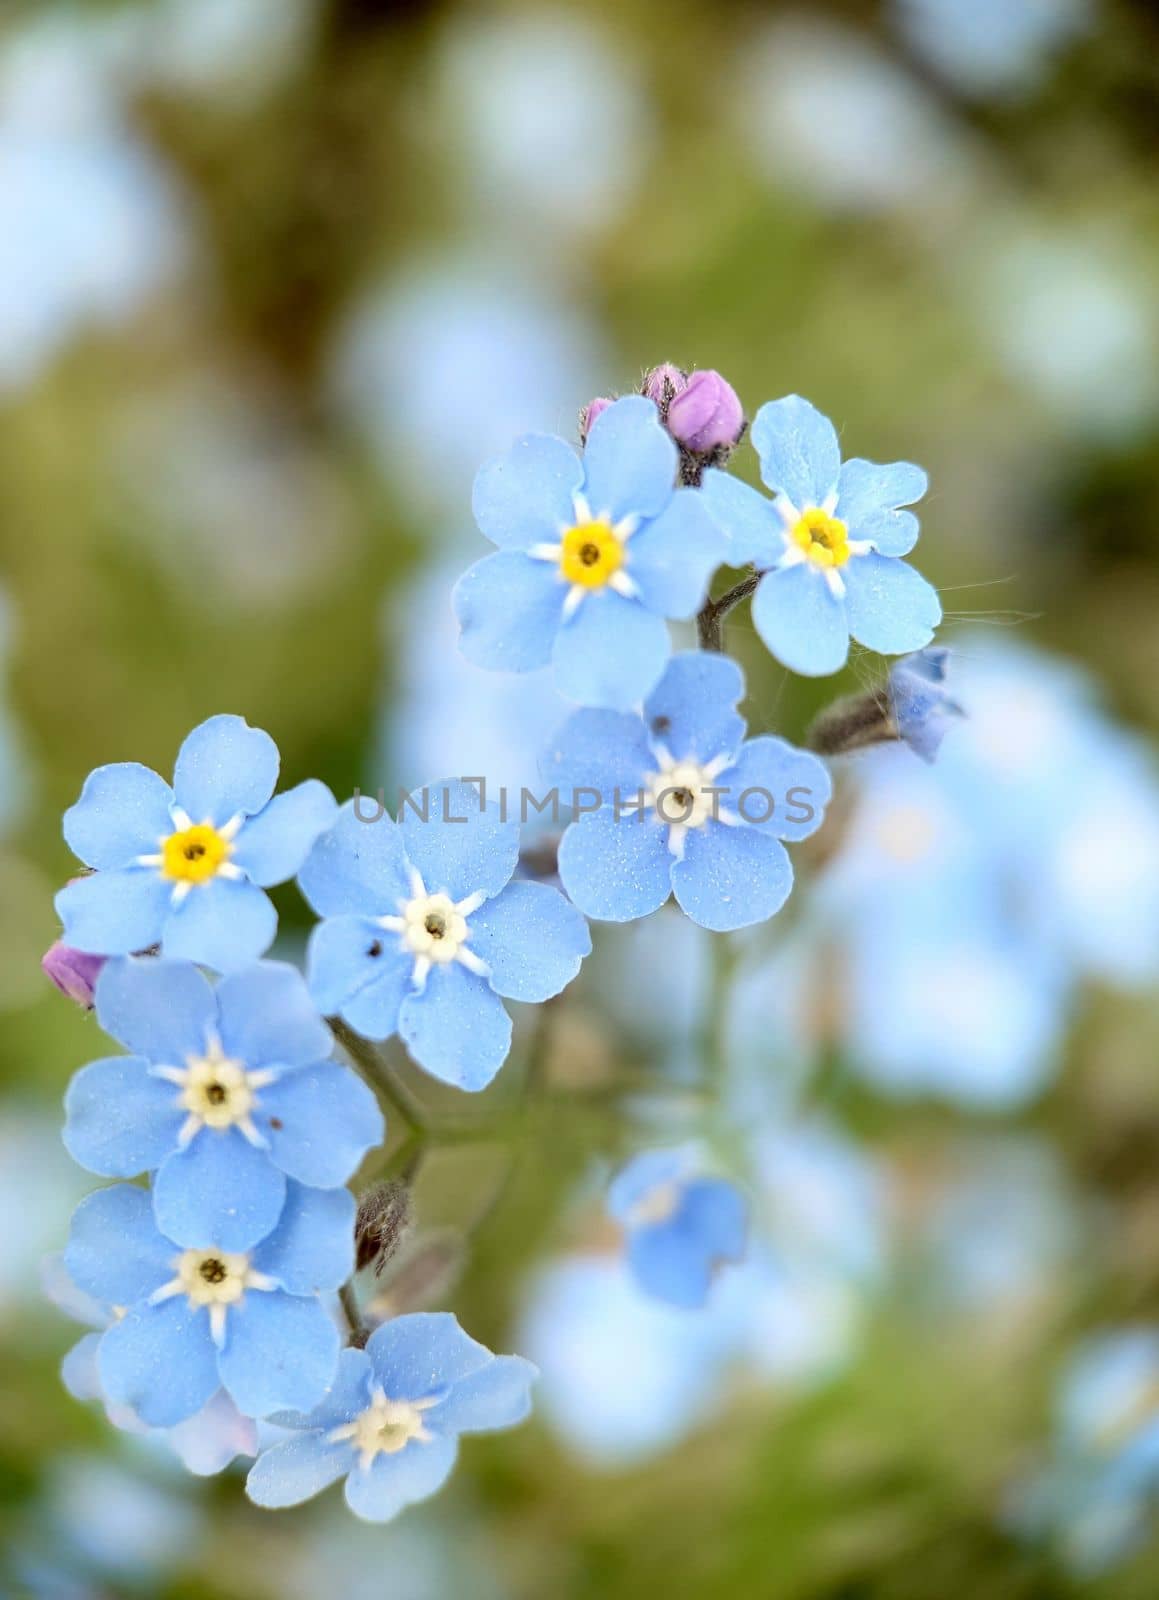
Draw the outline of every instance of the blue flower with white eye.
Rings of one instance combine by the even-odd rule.
[[[215,989],[192,963],[145,958],[113,960],[104,968],[95,990],[98,1020],[133,1053],[94,1061],[75,1075],[66,1097],[65,1145],[82,1166],[105,1177],[131,1177],[154,1170],[153,1205],[159,1228],[183,1247],[216,1244],[231,1251],[249,1250],[278,1224],[290,1179],[320,1189],[338,1188],[350,1178],[367,1150],[382,1142],[385,1125],[373,1093],[352,1071],[328,1059],[333,1040],[296,968],[266,961],[222,977]]]
[[[496,1356],[463,1332],[453,1314],[425,1313],[400,1316],[378,1327],[363,1350],[349,1349],[342,1352],[338,1373],[326,1396],[309,1415],[278,1416],[277,1424],[303,1431],[263,1453],[249,1473],[246,1492],[260,1506],[278,1508],[301,1503],[344,1476],[346,1503],[357,1516],[372,1522],[388,1521],[409,1505],[432,1496],[443,1485],[455,1464],[460,1434],[506,1429],[524,1420],[530,1410],[530,1386],[538,1374],[530,1362],[515,1356]]]
[[[415,792],[401,809],[397,824],[386,815],[363,821],[356,801],[341,807],[334,827],[319,841],[299,875],[301,890],[322,919],[308,943],[308,979],[315,1002],[325,1014],[337,1014],[364,1037],[383,1040],[398,1032],[416,1062],[435,1077],[465,1090],[478,1091],[489,1083],[508,1054],[512,1028],[501,998],[537,1003],[556,995],[574,978],[592,945],[584,917],[552,886],[511,880],[518,860],[520,826],[480,799],[479,785],[447,779]]]
[[[946,683],[949,649],[930,647],[893,664],[888,676],[888,693],[894,722],[900,739],[925,761],[932,763],[953,720],[962,716],[964,711],[950,696]]]
[[[696,1149],[688,1146],[677,1149],[642,1152],[613,1180],[608,1193],[608,1210],[625,1230],[629,1265],[640,1287],[657,1298],[679,1307],[694,1308],[705,1305],[716,1269],[723,1263],[741,1261],[746,1249],[747,1205],[741,1192],[726,1180],[704,1175]]]
[[[152,770],[134,762],[95,768],[64,820],[64,839],[92,872],[68,884],[55,898],[66,946],[92,954],[123,956],[158,946],[162,954],[226,971],[256,959],[272,944],[278,917],[265,890],[294,876],[316,839],[334,818],[335,802],[327,786],[311,779],[272,799],[280,760],[270,735],[233,715],[217,715],[194,729],[180,747],[172,787]]]
[[[353,1271],[355,1205],[348,1190],[313,1190],[291,1182],[279,1224],[251,1252],[230,1251],[213,1242],[189,1249],[159,1231],[146,1190],[121,1183],[88,1196],[75,1212],[63,1261],[76,1288],[114,1310],[116,1319],[101,1336],[96,1356],[100,1387],[108,1404],[130,1408],[148,1426],[169,1428],[198,1413],[221,1387],[245,1416],[262,1417],[285,1407],[310,1407],[321,1398],[334,1375],[340,1343],[337,1327],[319,1297],[336,1291]]]
[[[838,671],[846,661],[851,636],[867,648],[885,654],[913,652],[928,644],[942,614],[936,591],[902,559],[917,543],[918,518],[904,508],[924,496],[928,477],[919,467],[903,462],[881,465],[857,458],[843,462],[834,425],[803,398],[794,395],[762,406],[753,423],[752,440],[760,458],[762,480],[777,498],[772,501],[718,469],[705,472],[701,494],[731,541],[730,565],[754,564],[763,574],[752,600],[752,622],[769,649],[786,667],[805,675],[822,676]]]
[[[627,710],[657,684],[671,651],[666,618],[691,618],[703,604],[712,574],[727,555],[727,541],[695,490],[675,487],[678,453],[651,400],[631,395],[606,408],[589,431],[582,459],[561,439],[536,434],[521,439],[508,454],[482,467],[474,485],[473,506],[478,527],[500,550],[471,567],[455,587],[454,604],[461,627],[460,648],[470,660],[487,669],[523,672],[553,664],[556,687],[568,698],[584,704]]]
[[[565,832],[559,850],[559,872],[564,888],[581,911],[600,920],[627,921],[658,910],[671,892],[690,918],[710,930],[728,931],[765,920],[781,908],[792,886],[792,869],[781,839],[802,840],[819,826],[832,789],[827,771],[817,758],[769,735],[745,741],[746,724],[734,708],[745,691],[742,671],[731,659],[705,651],[677,654],[639,715],[592,709],[578,710],[565,724],[542,765],[543,775],[573,801],[578,819]]]

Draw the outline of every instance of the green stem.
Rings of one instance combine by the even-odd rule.
[[[754,593],[763,574],[753,572],[715,600],[708,598],[697,617],[698,642],[701,649],[720,653],[723,649],[723,623],[728,614],[742,601]]]
[[[414,1132],[427,1132],[430,1127],[430,1120],[425,1107],[393,1070],[375,1044],[362,1037],[339,1017],[331,1017],[326,1020],[337,1039],[355,1067],[371,1086],[386,1096]]]

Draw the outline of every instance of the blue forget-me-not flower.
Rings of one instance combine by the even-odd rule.
[[[553,664],[556,686],[568,698],[584,704],[622,709],[634,706],[657,684],[671,651],[666,618],[691,618],[704,602],[712,573],[726,557],[728,542],[695,489],[675,488],[678,452],[650,399],[629,395],[603,410],[588,434],[582,459],[561,439],[536,434],[523,438],[507,455],[485,466],[476,478],[472,503],[479,528],[500,549],[470,568],[453,593],[464,654],[483,668],[523,672]]]
[[[266,1451],[250,1471],[246,1490],[260,1506],[281,1507],[301,1503],[344,1476],[346,1503],[359,1517],[384,1523],[410,1504],[430,1496],[442,1486],[456,1462],[459,1434],[509,1428],[526,1418],[530,1408],[529,1388],[537,1375],[533,1364],[517,1356],[496,1356],[468,1336],[450,1313],[422,1313],[396,1317],[376,1330],[363,1350],[343,1350],[334,1384],[310,1415],[277,1416],[278,1424],[303,1431]]]
[[[311,936],[308,957],[309,987],[317,1005],[369,1038],[384,1039],[398,1032],[415,1061],[435,1077],[469,1091],[485,1088],[507,1056],[513,1029],[501,997],[539,1003],[560,992],[575,976],[592,945],[584,918],[554,887],[512,879],[519,855],[519,825],[482,800],[477,784],[447,779],[418,791],[401,810],[400,819],[362,820],[355,801],[341,808],[334,826],[317,844],[299,875],[302,891],[323,920]]]
[[[717,1266],[744,1257],[748,1209],[742,1193],[731,1182],[703,1173],[694,1147],[673,1148],[640,1153],[614,1178],[608,1193],[608,1211],[624,1227],[629,1265],[641,1288],[653,1296],[677,1306],[695,1308],[705,1304]]]
[[[328,788],[313,778],[272,799],[280,760],[271,736],[234,715],[217,715],[195,728],[180,747],[172,787],[150,768],[131,762],[98,767],[86,779],[80,798],[64,817],[65,840],[92,872],[71,882],[57,896],[56,909],[64,925],[64,942],[74,949],[107,956],[125,955],[159,946],[162,954],[225,971],[257,958],[270,946],[277,927],[277,915],[265,890],[294,876],[320,833],[331,822],[336,804]]]
[[[762,479],[775,496],[773,501],[716,468],[705,473],[702,494],[731,541],[730,565],[752,564],[764,574],[751,601],[754,626],[770,650],[785,666],[804,675],[821,676],[838,671],[846,661],[851,636],[867,648],[887,655],[916,651],[928,644],[942,614],[936,590],[902,559],[916,544],[919,528],[916,516],[905,508],[923,496],[928,480],[922,468],[903,462],[882,465],[855,458],[843,463],[834,425],[808,402],[796,395],[762,405],[753,423],[752,440],[760,458]]]
[[[888,677],[888,697],[898,736],[915,754],[932,763],[953,720],[963,715],[962,707],[952,698],[946,686],[947,668],[950,652],[944,647],[930,647],[902,659],[891,667]]]
[[[277,1227],[250,1252],[229,1251],[214,1241],[187,1248],[158,1229],[147,1191],[124,1183],[96,1191],[75,1212],[64,1258],[67,1272],[79,1290],[122,1312],[101,1336],[97,1357],[100,1385],[108,1404],[127,1407],[149,1426],[170,1427],[199,1412],[222,1386],[245,1415],[262,1417],[286,1407],[308,1407],[318,1402],[334,1376],[340,1343],[337,1327],[319,1297],[343,1285],[353,1269],[354,1200],[346,1189],[316,1190],[291,1182]]]
[[[563,727],[543,764],[544,775],[574,795],[578,820],[566,830],[559,849],[559,876],[574,903],[590,917],[622,922],[656,911],[672,892],[686,913],[705,928],[724,932],[765,920],[779,910],[790,892],[793,871],[781,839],[802,840],[819,826],[830,795],[830,776],[817,758],[769,735],[745,741],[746,724],[734,708],[745,691],[742,671],[731,659],[708,651],[677,654],[640,715],[593,709],[577,710]],[[598,809],[587,809],[586,794],[598,798]]]
[[[185,1246],[216,1244],[230,1251],[249,1250],[275,1227],[286,1199],[287,1177],[320,1189],[338,1188],[350,1178],[366,1151],[381,1142],[385,1126],[373,1093],[348,1069],[328,1059],[332,1041],[297,970],[283,963],[263,962],[223,977],[215,989],[193,964],[145,958],[110,962],[97,982],[96,1007],[101,1026],[134,1053],[95,1060],[74,1077],[66,1098],[65,1143],[78,1163],[105,1177],[126,1177],[156,1171],[152,1197],[158,1225],[170,1238]]]

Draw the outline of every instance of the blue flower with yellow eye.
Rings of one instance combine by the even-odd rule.
[[[703,604],[713,572],[727,556],[727,541],[695,490],[676,487],[678,452],[650,399],[629,395],[603,410],[588,434],[582,458],[562,439],[534,434],[519,441],[508,454],[482,468],[474,485],[473,506],[479,528],[499,549],[464,573],[453,593],[464,655],[485,669],[523,672],[553,664],[556,687],[568,698],[587,705],[625,709],[637,704],[658,682],[671,651],[666,618],[690,619]]]
[[[614,1179],[608,1194],[608,1211],[624,1227],[629,1265],[640,1287],[647,1293],[676,1306],[695,1308],[705,1304],[716,1270],[724,1263],[740,1261],[745,1252],[748,1207],[740,1191],[727,1181],[702,1172],[697,1151],[690,1147],[642,1152]]]
[[[730,931],[765,920],[781,908],[792,887],[792,868],[782,840],[800,840],[819,828],[831,791],[829,775],[818,758],[770,735],[745,740],[746,724],[734,709],[744,692],[743,674],[731,658],[697,650],[676,655],[639,715],[587,708],[573,713],[542,762],[543,776],[559,789],[562,803],[573,804],[577,819],[565,831],[558,854],[560,880],[571,899],[588,917],[626,922],[657,910],[671,894],[694,921],[714,931]]]
[[[364,1350],[344,1350],[336,1378],[322,1402],[308,1415],[278,1415],[277,1424],[297,1431],[265,1452],[250,1471],[246,1492],[258,1505],[276,1508],[299,1504],[344,1477],[346,1503],[357,1516],[372,1522],[388,1521],[409,1505],[432,1496],[447,1479],[456,1461],[460,1434],[506,1429],[524,1420],[530,1409],[530,1387],[537,1375],[534,1365],[517,1356],[496,1356],[468,1336],[450,1313],[419,1313],[393,1318],[373,1332]]]
[[[326,785],[311,779],[273,798],[279,766],[278,749],[268,734],[233,715],[217,715],[191,731],[179,750],[172,787],[152,770],[137,763],[119,763],[94,769],[64,820],[64,839],[92,872],[69,883],[55,898],[65,944],[78,951],[105,956],[127,955],[158,946],[161,953],[225,972],[257,958],[272,944],[278,919],[266,889],[293,877],[335,812],[335,801]]]
[[[353,1072],[329,1059],[332,1039],[296,969],[283,963],[263,962],[227,975],[214,988],[194,964],[147,958],[113,960],[96,984],[96,1010],[101,1026],[132,1053],[93,1061],[74,1076],[66,1097],[65,1144],[81,1166],[108,1178],[154,1172],[153,1205],[159,1225],[171,1238],[188,1247],[212,1240],[228,1250],[249,1250],[277,1224],[290,1178],[319,1189],[339,1188],[351,1177],[365,1153],[383,1140],[384,1124],[374,1095]]]
[[[924,496],[928,481],[924,470],[905,461],[882,465],[856,458],[843,462],[834,425],[808,402],[796,395],[762,405],[753,422],[752,440],[760,459],[762,480],[776,497],[772,500],[715,468],[705,473],[701,494],[731,541],[730,565],[752,564],[763,574],[752,598],[752,622],[769,649],[786,667],[807,676],[823,676],[838,671],[847,659],[851,637],[870,650],[888,655],[918,651],[929,643],[942,614],[936,590],[902,559],[918,541],[919,520],[906,508]]]
[[[432,1075],[463,1090],[478,1091],[490,1082],[508,1054],[513,1028],[502,998],[538,1003],[558,994],[575,976],[592,943],[584,917],[552,885],[513,879],[519,855],[519,824],[482,799],[478,784],[447,779],[414,792],[401,808],[398,823],[385,814],[364,816],[354,801],[343,806],[332,829],[319,840],[298,878],[304,895],[323,920],[310,936],[307,977],[315,1004],[327,1015],[338,1015],[363,1036],[378,1040],[399,1034],[414,1060]]]
[[[214,1238],[186,1247],[158,1227],[147,1190],[121,1183],[88,1196],[74,1214],[63,1263],[78,1290],[120,1313],[101,1336],[96,1355],[101,1391],[109,1405],[127,1407],[148,1426],[171,1427],[196,1414],[223,1387],[243,1414],[260,1418],[285,1407],[308,1407],[320,1401],[334,1376],[340,1345],[339,1331],[320,1298],[339,1289],[353,1270],[355,1204],[348,1190],[315,1190],[291,1182],[277,1226],[250,1251],[230,1251]]]

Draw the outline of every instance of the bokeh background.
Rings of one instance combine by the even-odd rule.
[[[773,1596],[773,1600],[1152,1599],[1159,1577],[1148,1521],[1159,1413],[1159,789],[1152,742],[1159,719],[1159,19],[1145,0],[845,0],[805,5],[590,0],[582,7],[335,0],[8,0],[0,20],[0,1486],[0,1594],[246,1600]],[[559,709],[543,682],[484,677],[456,659],[448,586],[484,548],[468,513],[474,468],[527,428],[574,434],[578,408],[663,360],[723,370],[748,405],[799,390],[836,419],[850,454],[920,460],[932,474],[917,565],[943,588],[965,721],[930,771],[903,750],[852,762],[783,917],[731,945],[732,988],[715,1037],[705,1032],[705,942],[668,912],[624,933],[603,929],[583,979],[551,1013],[536,1110],[521,1148],[439,1152],[421,1173],[418,1232],[445,1265],[407,1291],[456,1308],[475,1335],[543,1367],[536,1420],[512,1437],[471,1442],[447,1492],[386,1530],[355,1524],[335,1496],[275,1517],[247,1506],[238,1473],[193,1479],[160,1441],[120,1433],[62,1391],[57,1365],[78,1331],[43,1296],[41,1272],[87,1182],[59,1145],[60,1098],[72,1070],[105,1050],[95,1025],[47,987],[37,961],[56,933],[50,896],[70,872],[58,818],[94,764],[133,758],[167,771],[184,732],[213,711],[238,711],[276,736],[287,783],[319,775],[340,795],[459,770],[524,782]],[[697,1319],[645,1304],[625,1279],[599,1190],[617,1156],[644,1141],[695,1132],[709,1053],[732,1114],[732,1152],[755,1199],[755,1251]],[[789,680],[737,613],[728,637],[750,673],[749,724],[797,740],[829,695],[873,681],[881,666],[859,656],[839,683]],[[292,889],[281,894],[283,953],[300,950],[306,913]],[[494,1090],[501,1108],[524,1092],[520,1057]]]

